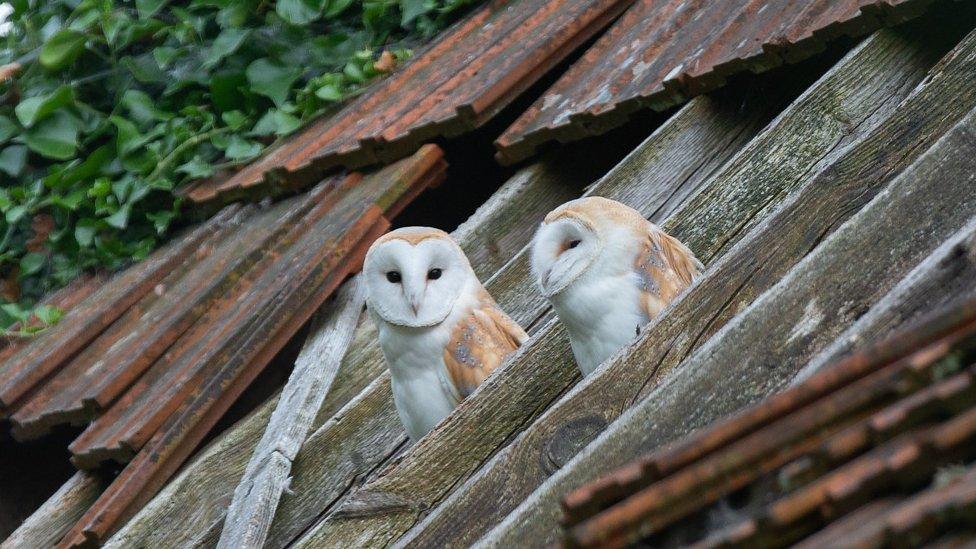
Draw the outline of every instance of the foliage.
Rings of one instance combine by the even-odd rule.
[[[180,213],[180,203],[173,190],[190,179],[209,177],[260,154],[265,147],[352,94],[408,54],[405,48],[431,36],[471,0],[8,0],[13,7],[5,48],[0,54],[0,215],[0,327],[28,320],[35,299],[93,267],[115,268],[144,257],[164,239]],[[50,309],[38,309],[35,316],[43,322],[57,318]]]

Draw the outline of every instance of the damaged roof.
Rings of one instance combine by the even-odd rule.
[[[901,539],[921,544],[944,539],[976,541],[976,526],[970,512],[976,501],[976,445],[976,300],[970,300],[917,323],[820,371],[805,381],[750,408],[566,495],[563,542],[567,547],[605,547],[643,543],[662,546],[695,544],[700,547],[756,546],[775,547],[796,544],[803,547],[895,545]]]
[[[571,490],[694,429],[781,390],[799,372],[852,350],[848,342],[875,339],[939,304],[968,296],[975,273],[973,151],[970,135],[976,103],[976,13],[964,3],[946,2],[911,24],[873,33],[843,56],[828,56],[701,95],[641,134],[645,140],[596,183],[566,169],[560,153],[579,155],[583,148],[554,152],[525,165],[454,234],[500,306],[533,338],[434,432],[409,449],[393,404],[388,375],[371,323],[363,321],[292,469],[291,492],[280,499],[267,546],[354,546],[366,543],[545,545],[560,538],[560,500]],[[0,402],[17,438],[33,439],[62,424],[88,425],[70,449],[81,470],[10,538],[14,547],[54,538],[64,545],[179,546],[216,544],[232,494],[277,402],[275,396],[198,452],[197,445],[256,375],[359,263],[367,246],[422,189],[445,179],[445,154],[429,141],[478,129],[617,17],[630,1],[542,2],[514,0],[483,5],[388,79],[333,116],[321,119],[227,180],[201,182],[184,190],[194,207],[203,212],[238,199],[275,195],[317,184],[309,192],[269,205],[230,204],[144,261],[114,276],[83,279],[53,298],[70,309],[59,326],[34,341],[0,350]],[[581,381],[564,331],[530,279],[527,246],[535,225],[559,203],[582,194],[603,196],[627,203],[683,241],[707,264],[707,274],[625,352]],[[854,34],[921,14],[930,2],[844,3],[800,5],[751,2],[690,2],[683,7],[700,27],[684,25],[670,2],[637,2],[555,85],[593,91],[629,70],[614,49],[624,35],[640,38],[637,51],[660,63],[640,84],[655,93],[679,64],[696,60],[672,100],[717,87],[729,73],[794,60],[841,31]],[[109,463],[127,464],[106,489],[90,471]],[[613,126],[587,123],[555,139],[575,138]],[[389,163],[379,170],[335,174],[335,168]],[[508,160],[533,153],[517,137]],[[774,43],[788,35],[798,49],[746,45]],[[657,40],[638,22],[676,37],[674,42]],[[926,300],[911,300],[905,288],[923,289]],[[536,116],[544,97],[520,119]]]

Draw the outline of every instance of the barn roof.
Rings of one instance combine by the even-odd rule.
[[[291,487],[273,514],[267,545],[335,546],[400,542],[406,545],[493,543],[546,544],[560,537],[560,500],[566,493],[643,454],[788,387],[800,372],[813,371],[939,306],[970,295],[976,279],[976,158],[972,133],[976,106],[976,11],[964,3],[940,2],[930,13],[798,65],[720,85],[735,70],[760,70],[810,54],[800,37],[814,36],[821,45],[840,29],[857,35],[919,15],[930,2],[846,2],[824,11],[796,3],[686,3],[694,21],[729,21],[723,32],[675,33],[677,4],[661,0],[636,3],[557,80],[502,138],[499,150],[511,160],[531,154],[542,141],[519,129],[567,86],[587,94],[622,69],[619,47],[662,48],[654,74],[683,74],[691,46],[700,46],[694,71],[680,78],[683,106],[640,131],[644,140],[595,183],[567,170],[558,147],[525,164],[454,234],[499,305],[530,332],[531,340],[436,430],[409,449],[391,399],[388,374],[370,321],[362,320],[307,438],[291,464]],[[202,211],[238,199],[290,193],[318,182],[311,190],[273,204],[232,203],[143,262],[111,277],[82,280],[52,299],[72,306],[60,326],[27,345],[7,347],[0,363],[0,400],[18,438],[36,437],[63,423],[92,422],[70,448],[81,470],[7,542],[173,546],[217,543],[228,504],[278,401],[274,396],[194,455],[196,447],[243,390],[358,265],[364,249],[422,189],[444,179],[451,136],[478,130],[620,14],[630,2],[511,2],[480,7],[393,76],[329,119],[320,120],[230,179],[198,183],[185,193]],[[526,247],[534,227],[551,208],[581,194],[624,201],[686,243],[706,265],[706,274],[623,352],[581,381],[564,331],[530,281]],[[575,130],[538,136],[575,140],[613,126],[587,114],[566,119]],[[665,40],[625,41],[649,12]],[[108,462],[128,464],[106,489],[97,468]],[[674,78],[649,77],[639,92],[650,97]],[[782,47],[730,48],[729,36]],[[623,87],[605,105],[632,105]],[[321,318],[311,325],[310,343],[320,334]],[[597,151],[585,141],[571,155]]]

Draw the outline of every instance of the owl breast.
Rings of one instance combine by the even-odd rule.
[[[449,339],[449,331],[440,326],[421,328],[402,327],[379,321],[378,326],[380,345],[390,369],[392,389],[396,409],[409,436],[414,440],[419,439],[451,412],[459,399],[453,393],[446,377],[442,356],[443,350]]]
[[[630,343],[636,336],[640,327],[647,323],[649,319],[641,306],[640,286],[641,282],[635,273],[628,273],[617,276],[602,276],[594,280],[588,280],[581,284],[574,284],[552,299],[553,306],[569,333],[574,356],[583,374],[588,375],[620,348]]]

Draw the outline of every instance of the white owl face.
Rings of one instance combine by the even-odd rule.
[[[416,327],[433,326],[443,321],[448,316],[469,279],[474,276],[467,258],[448,235],[439,230],[422,227],[408,227],[391,232],[375,242],[366,255],[363,271],[366,283],[368,306],[385,321],[399,326]]]
[[[565,289],[583,274],[599,255],[601,247],[601,237],[592,225],[576,217],[564,216],[542,224],[535,235],[532,246],[531,261],[533,273],[540,289],[546,297],[552,297]]]

